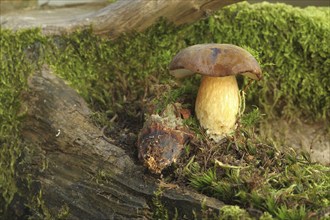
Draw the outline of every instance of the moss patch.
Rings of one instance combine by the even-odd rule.
[[[322,216],[321,211],[329,206],[330,202],[330,180],[329,176],[330,172],[330,168],[317,164],[311,163],[307,155],[297,153],[291,148],[280,151],[276,149],[276,144],[265,140],[259,140],[257,132],[242,126],[233,137],[229,138],[220,144],[215,144],[203,138],[193,141],[190,147],[191,151],[188,155],[183,169],[176,169],[178,177],[182,175],[186,178],[186,183],[197,189],[201,192],[219,199],[227,204],[238,205],[242,208],[244,208],[255,217],[259,217],[267,213],[276,219],[302,219]]]
[[[54,44],[52,66],[66,79],[74,85],[96,110],[107,111],[111,116],[119,112],[123,106],[147,96],[152,86],[170,78],[167,73],[167,65],[178,50],[190,45],[209,42],[230,43],[249,48],[258,52],[260,61],[263,65],[264,79],[258,85],[251,87],[247,95],[247,101],[260,107],[261,111],[266,113],[268,117],[283,116],[293,120],[301,117],[312,120],[325,119],[329,117],[330,100],[328,91],[330,83],[327,75],[330,70],[330,48],[327,43],[330,40],[328,34],[330,30],[326,20],[330,9],[310,7],[305,9],[296,8],[282,4],[273,4],[265,3],[251,5],[247,3],[240,3],[225,8],[206,19],[200,21],[188,26],[175,27],[165,21],[161,21],[143,33],[132,33],[122,36],[117,41],[111,41],[94,36],[89,31],[79,32],[72,35],[55,39]],[[242,82],[243,87],[247,82]]]
[[[20,98],[21,92],[27,88],[27,76],[37,68],[38,64],[38,60],[30,59],[40,52],[37,48],[32,48],[32,45],[41,44],[44,38],[35,30],[13,33],[4,30],[0,30],[0,61],[0,70],[1,74],[0,79],[0,150],[0,187],[1,191],[0,200],[0,216],[4,213],[9,204],[13,200],[15,195],[21,193],[16,183],[25,178],[20,176],[16,169],[23,151],[24,147],[20,139],[20,122],[25,113],[21,111]]]
[[[259,52],[260,61],[264,64],[263,70],[265,74],[264,80],[250,91],[248,95],[248,101],[256,103],[270,116],[274,114],[291,118],[303,116],[311,119],[329,117],[329,112],[326,110],[330,108],[329,89],[329,77],[327,77],[330,70],[330,48],[328,44],[330,38],[328,34],[330,30],[327,19],[330,12],[330,8],[319,8],[311,7],[304,9],[293,7],[283,4],[275,4],[264,3],[251,5],[247,3],[242,3],[227,7],[217,13],[196,26],[200,25],[201,38],[216,42],[231,43],[243,46],[247,46]],[[202,29],[206,26],[210,26],[208,30]]]

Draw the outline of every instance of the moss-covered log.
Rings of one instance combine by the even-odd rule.
[[[160,17],[164,17],[177,24],[191,23],[197,20],[211,12],[216,10],[221,7],[241,1],[242,0],[193,0],[177,1],[159,0],[155,1],[137,0],[119,0],[97,11],[94,6],[88,9],[81,10],[81,14],[74,13],[74,8],[68,9],[61,9],[47,10],[47,13],[42,11],[34,11],[22,12],[20,15],[12,14],[1,16],[1,26],[5,28],[16,29],[14,30],[41,27],[43,33],[48,35],[66,33],[71,33],[78,29],[86,29],[92,27],[95,34],[106,34],[115,37],[122,33],[133,30],[142,31],[156,22]]]
[[[180,218],[185,216],[189,219],[193,219],[193,210],[199,217],[202,213],[202,203],[206,209],[219,210],[223,204],[218,201],[182,188],[178,188],[172,185],[161,189],[163,185],[156,179],[144,174],[144,166],[135,164],[134,159],[130,158],[124,150],[108,142],[104,137],[101,129],[95,126],[90,118],[92,112],[82,98],[62,80],[52,74],[48,67],[44,66],[40,72],[32,75],[29,79],[29,90],[24,95],[24,108],[28,111],[22,127],[22,135],[25,142],[33,146],[32,150],[40,153],[32,159],[32,167],[31,172],[41,185],[42,190],[39,195],[47,202],[47,209],[45,206],[43,212],[51,216],[57,216],[64,207],[69,210],[67,218],[72,219],[140,219],[153,217],[151,208],[155,203],[155,192],[159,189],[163,191],[160,200],[171,217],[177,212]],[[48,169],[41,171],[42,165]],[[20,210],[15,210],[17,215]]]

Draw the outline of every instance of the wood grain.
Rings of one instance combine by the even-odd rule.
[[[109,36],[113,38],[117,36],[121,33],[133,30],[141,31],[152,25],[159,17],[164,17],[178,25],[193,22],[224,6],[241,1],[242,0],[152,0],[119,0],[101,9],[92,6],[88,6],[73,8],[60,8],[44,10],[27,10],[20,12],[6,14],[0,17],[1,27],[16,30],[40,27],[42,32],[47,35],[56,35],[66,33],[70,33],[78,29],[85,29],[91,27],[96,34]]]

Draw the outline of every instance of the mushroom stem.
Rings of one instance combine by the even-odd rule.
[[[202,127],[206,129],[209,136],[217,142],[218,142],[222,139],[227,135],[235,130],[235,126],[239,109],[239,91],[237,83],[235,76],[217,77],[213,77],[203,76],[199,89],[195,105],[195,109],[196,115]]]

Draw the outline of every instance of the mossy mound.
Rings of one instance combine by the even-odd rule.
[[[72,82],[76,81],[86,89],[91,88],[93,92],[88,91],[88,96],[96,99],[98,103],[107,109],[115,103],[111,99],[115,98],[117,105],[120,100],[119,96],[123,96],[122,91],[129,91],[136,90],[132,93],[140,94],[141,90],[136,85],[144,86],[146,77],[151,75],[159,79],[167,79],[167,72],[166,67],[175,53],[179,50],[187,46],[200,43],[230,43],[249,48],[258,52],[260,61],[263,65],[264,79],[248,92],[247,101],[258,106],[270,117],[283,116],[293,120],[300,117],[311,120],[325,119],[329,117],[330,100],[329,95],[330,49],[328,45],[330,28],[327,24],[327,17],[330,13],[330,9],[311,7],[302,9],[280,4],[272,4],[266,3],[251,5],[247,3],[240,3],[225,8],[208,18],[195,23],[189,26],[175,27],[165,21],[160,22],[143,33],[130,34],[114,42],[105,41],[101,42],[93,36],[87,36],[83,33],[70,36],[64,43],[62,52],[68,55],[58,60],[56,66],[60,63],[67,63],[64,68],[69,68],[75,71],[75,74],[63,76]],[[125,85],[124,90],[113,89],[118,81]],[[97,86],[89,84],[91,76],[97,84],[100,78],[103,85]],[[86,86],[80,83],[81,79],[87,79]],[[98,73],[100,71],[104,72],[101,79]],[[109,82],[108,87],[104,88],[105,82]],[[72,60],[72,56],[77,57],[76,61]],[[94,91],[99,88],[103,91]],[[107,95],[103,94],[106,90]]]
[[[284,116],[291,119],[302,117],[312,120],[329,120],[330,99],[329,92],[330,49],[328,45],[330,28],[326,20],[330,12],[329,8],[318,8],[312,7],[304,9],[296,8],[282,4],[272,4],[266,3],[251,5],[247,3],[240,3],[225,8],[205,19],[190,25],[177,27],[163,20],[142,33],[132,33],[124,35],[114,41],[92,35],[90,31],[80,31],[68,36],[44,37],[36,30],[25,31],[15,33],[1,29],[0,52],[1,59],[0,98],[0,187],[1,191],[0,202],[0,214],[2,214],[12,202],[15,195],[26,195],[17,184],[27,182],[29,174],[16,171],[18,166],[24,161],[24,150],[26,146],[20,142],[19,126],[24,113],[20,106],[20,95],[27,85],[27,77],[43,63],[48,64],[74,87],[78,90],[96,112],[95,117],[99,123],[125,128],[129,128],[132,132],[137,133],[143,122],[142,110],[145,104],[145,98],[155,97],[158,92],[178,87],[168,73],[167,65],[175,54],[181,49],[192,44],[216,42],[221,43],[231,43],[258,51],[265,75],[264,80],[249,88],[247,98],[248,104],[259,106],[262,113],[266,113],[267,117]],[[280,172],[287,172],[285,177],[276,180],[283,181],[284,187],[268,182],[257,195],[249,188],[238,186],[234,198],[242,200],[241,207],[248,207],[251,199],[267,202],[272,205],[273,200],[265,201],[268,191],[279,194],[281,200],[284,194],[278,192],[289,190],[288,197],[293,192],[306,193],[300,195],[311,197],[307,199],[291,200],[312,211],[329,204],[329,179],[324,177],[324,173],[329,172],[326,167],[311,163],[307,160],[293,160],[285,153],[273,166]],[[199,78],[194,77],[184,82],[181,88],[165,94],[166,102],[176,101],[180,94],[193,93],[197,89]],[[188,176],[193,186],[209,194],[216,194],[213,188],[206,185],[204,189],[193,183],[194,179],[215,171],[209,166],[195,170]],[[220,176],[226,179],[225,173],[210,180],[210,185],[219,184]],[[117,125],[110,124],[108,119],[117,115]],[[282,208],[271,214],[278,217],[286,202],[283,198]],[[307,171],[298,176],[293,171],[297,168]],[[318,185],[318,192],[307,189],[314,185]],[[242,142],[242,148],[249,148],[246,142]],[[266,209],[257,205],[250,205],[265,211]],[[233,183],[231,178],[228,184],[238,184],[242,182]],[[278,151],[270,150],[270,156]],[[316,204],[304,206],[304,202]],[[241,81],[242,87],[247,82]],[[290,181],[297,185],[290,186]]]
[[[325,214],[330,204],[330,168],[316,163],[312,163],[308,155],[297,153],[291,148],[287,147],[282,150],[277,150],[277,144],[269,140],[258,137],[258,130],[253,122],[257,122],[258,110],[255,110],[241,118],[241,123],[235,134],[218,145],[205,139],[205,133],[194,123],[189,122],[190,127],[194,127],[200,135],[186,147],[185,156],[182,160],[182,164],[175,169],[176,174],[171,176],[171,180],[185,183],[208,195],[215,197],[229,205],[239,206],[247,211],[251,217],[258,218],[269,217],[266,219],[300,219],[319,218]]]
[[[265,78],[260,84],[249,92],[248,99],[264,109],[268,116],[274,115],[283,116],[290,118],[303,117],[311,119],[328,118],[330,103],[329,94],[330,50],[328,43],[330,39],[329,34],[330,28],[327,21],[330,12],[330,8],[319,8],[311,7],[304,9],[293,7],[283,4],[274,4],[264,3],[251,5],[247,3],[242,3],[225,8],[209,18],[196,25],[200,27],[199,31],[193,32],[202,34],[198,37],[207,41],[230,43],[249,47],[259,52],[259,56],[265,73]],[[208,30],[202,27],[209,27]]]

